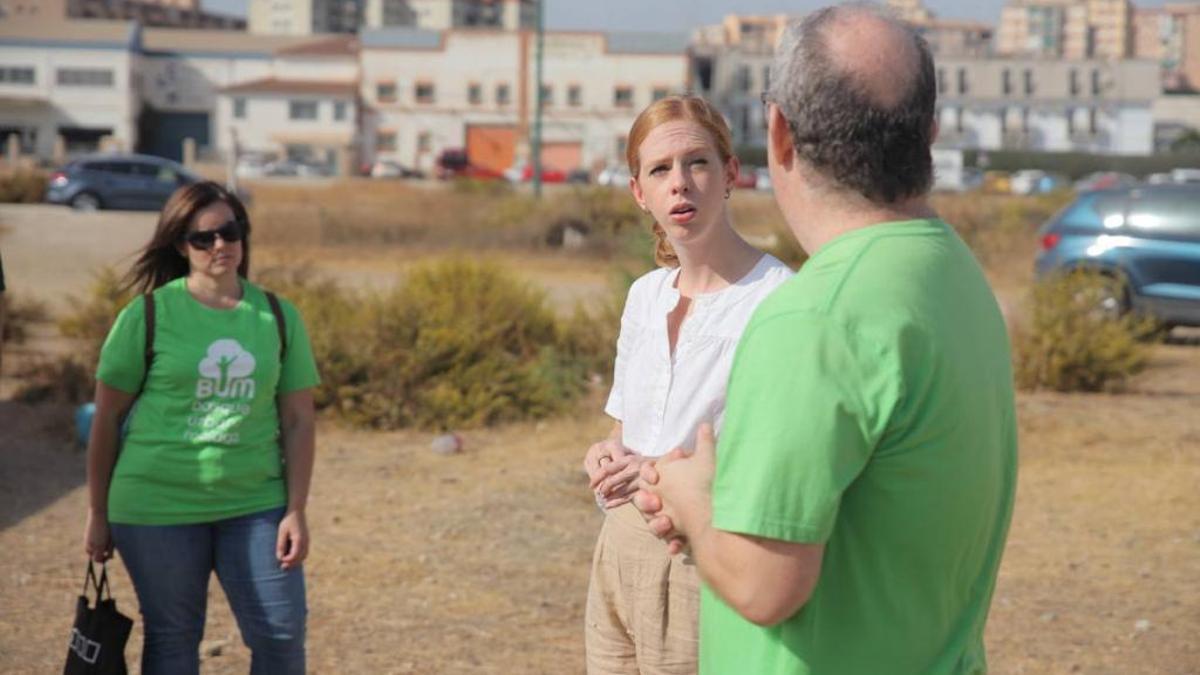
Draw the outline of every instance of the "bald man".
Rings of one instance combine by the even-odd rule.
[[[824,8],[788,29],[774,64],[768,101],[768,161],[775,197],[791,229],[811,257],[797,275],[760,304],[743,335],[731,371],[723,430],[716,449],[710,433],[702,433],[693,454],[677,451],[643,470],[644,487],[634,501],[675,552],[689,546],[705,585],[701,613],[701,674],[961,674],[986,672],[984,628],[1012,510],[1017,464],[1017,444],[1009,344],[999,307],[971,251],[926,203],[932,177],[930,146],[936,134],[934,69],[928,46],[908,28],[867,7]]]

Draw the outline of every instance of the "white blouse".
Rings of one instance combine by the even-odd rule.
[[[637,279],[631,286],[622,315],[613,382],[604,412],[623,423],[623,444],[642,455],[655,457],[664,455],[676,447],[693,448],[698,425],[709,421],[718,433],[723,418],[727,382],[737,343],[757,304],[793,275],[790,269],[775,257],[764,254],[754,268],[737,282],[717,292],[695,296],[691,313],[683,322],[672,359],[667,328],[667,316],[678,304],[680,295],[676,287],[679,269],[658,268]]]

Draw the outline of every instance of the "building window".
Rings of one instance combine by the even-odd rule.
[[[1033,95],[1034,90],[1033,71],[1030,69],[1026,69],[1023,74],[1024,95],[1029,96]]]
[[[1072,68],[1069,73],[1069,88],[1070,94],[1073,98],[1080,93],[1079,70]]]
[[[376,98],[379,103],[392,103],[396,101],[397,88],[394,82],[381,82],[376,84]]]
[[[233,117],[236,119],[246,119],[246,111],[247,103],[245,98],[238,97],[238,98],[233,99]]]
[[[541,90],[541,100],[544,107],[552,106],[554,102],[553,95],[553,87],[550,85],[542,85]]]
[[[968,92],[967,72],[966,68],[959,68],[957,72],[957,86],[958,94],[963,95]]]
[[[1076,133],[1075,114],[1075,109],[1069,107],[1066,113],[1066,119],[1068,135],[1069,137],[1073,137]]]
[[[316,101],[289,101],[289,119],[294,120],[317,120],[318,105]]]
[[[1002,94],[1006,96],[1011,95],[1012,91],[1011,71],[1007,68],[1002,71]]]
[[[580,85],[574,84],[568,87],[568,105],[572,107],[580,107],[582,104],[582,89]]]
[[[771,78],[770,74],[771,72],[771,68],[768,64],[768,66],[763,66],[762,71],[763,90],[765,91],[770,89]]]
[[[35,70],[31,67],[0,67],[0,84],[35,84]]]
[[[1091,92],[1093,96],[1099,95],[1101,92],[1101,74],[1099,70],[1092,70],[1091,75]]]
[[[394,131],[380,131],[378,134],[376,148],[380,152],[395,152],[397,136]]]
[[[735,87],[740,91],[744,93],[752,91],[752,78],[750,66],[746,65],[741,65],[738,69],[735,83]]]
[[[629,86],[618,86],[614,88],[613,103],[615,107],[622,108],[626,108],[633,107],[633,88]]]
[[[964,123],[965,109],[961,107],[957,109],[955,117],[955,129],[956,133],[961,134],[964,132]]]
[[[669,89],[666,87],[655,87],[652,91],[652,100],[657,101],[665,98],[669,96]]]
[[[112,87],[114,83],[114,75],[112,69],[59,68],[56,74],[56,81],[58,85],[65,86],[96,87]]]
[[[478,83],[472,83],[468,84],[467,97],[469,104],[474,105],[478,105],[482,103],[482,86]]]
[[[435,103],[436,97],[435,85],[431,82],[426,81],[424,82],[417,82],[414,87],[414,98],[417,103],[424,104],[431,104]]]
[[[506,84],[497,84],[495,91],[495,99],[497,105],[504,106],[509,105],[511,97],[510,86]]]
[[[432,142],[432,134],[426,130],[419,133],[417,140],[417,148],[418,152],[425,153],[429,152],[431,150]]]
[[[937,91],[939,95],[946,93],[946,74],[944,68],[939,68],[936,73],[937,83]]]
[[[1094,108],[1090,108],[1088,112],[1088,128],[1089,134],[1095,135],[1098,131],[1098,121],[1097,110]]]
[[[1001,107],[999,111],[1001,134],[1006,135],[1009,131],[1009,109]]]
[[[347,109],[346,103],[342,101],[334,102],[333,116],[336,121],[343,121],[346,119]]]
[[[616,156],[620,159],[624,159],[626,154],[627,144],[627,137],[622,135],[617,137],[616,142]]]

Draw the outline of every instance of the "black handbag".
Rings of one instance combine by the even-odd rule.
[[[75,621],[70,640],[64,675],[127,675],[127,670],[124,655],[124,649],[133,627],[133,620],[117,611],[108,583],[106,565],[102,565],[102,572],[97,580],[93,564],[89,559],[83,592],[78,598]],[[89,606],[88,589],[90,585],[95,595],[94,607]],[[107,600],[103,597],[107,590]]]

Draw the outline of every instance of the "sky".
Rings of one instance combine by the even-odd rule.
[[[697,26],[716,23],[726,14],[798,13],[828,4],[828,0],[546,0],[546,27],[553,29],[689,31]],[[997,24],[1004,0],[926,0],[925,6],[941,17],[978,20]],[[244,16],[249,0],[202,0],[203,6],[211,11]],[[1162,4],[1162,0],[1141,0],[1137,6],[1156,6]]]

